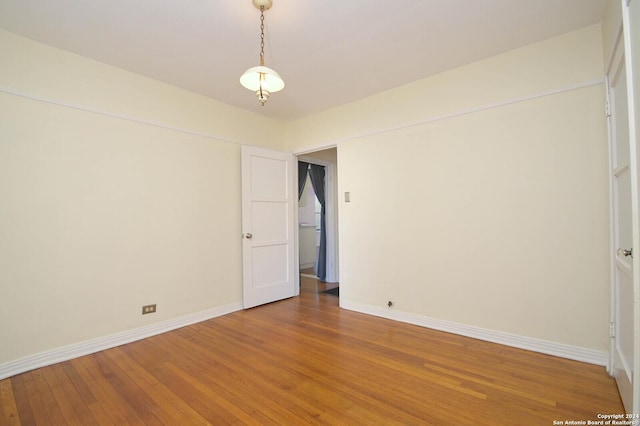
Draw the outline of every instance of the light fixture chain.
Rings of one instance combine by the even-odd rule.
[[[261,27],[261,41],[260,48],[261,46],[260,57],[260,62],[261,66],[264,66],[264,6],[260,6],[261,16],[260,18],[261,22],[260,29]]]
[[[273,70],[265,66],[265,56],[264,52],[265,38],[265,19],[264,12],[270,8],[272,4],[272,0],[252,0],[253,4],[260,10],[260,66],[249,68],[240,78],[241,85],[250,90],[254,91],[258,98],[259,103],[263,106],[269,98],[271,92],[278,92],[284,88],[284,82],[280,76]]]

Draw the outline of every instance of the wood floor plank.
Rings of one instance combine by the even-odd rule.
[[[89,407],[96,419],[103,425],[123,424],[130,425],[143,425],[145,424],[141,418],[137,416],[134,410],[130,408],[128,402],[117,389],[112,386],[104,372],[98,366],[96,356],[87,356],[68,361],[78,374],[79,379],[83,381],[95,400],[96,402],[89,403]]]
[[[119,394],[123,403],[128,409],[133,411],[138,418],[146,425],[160,425],[165,423],[163,415],[168,416],[161,406],[157,406],[152,399],[150,399],[145,390],[141,388],[138,384],[130,380],[124,371],[108,357],[107,353],[113,349],[97,353],[93,355],[97,362],[101,373],[108,383],[111,389]]]
[[[30,378],[31,387],[30,385],[29,400],[31,406],[32,406],[36,424],[67,424],[61,409],[59,406],[51,389],[45,378],[45,371],[48,367],[44,367],[25,374]]]
[[[75,388],[78,395],[80,396],[87,406],[94,404],[98,402],[90,387],[87,385],[87,381],[81,376],[74,362],[64,362],[59,364],[62,369],[66,375],[71,385]]]
[[[11,381],[7,379],[3,380],[0,380],[0,424],[5,425],[20,425],[20,419]]]
[[[65,424],[72,424],[93,425],[97,424],[97,420],[93,416],[87,405],[73,403],[73,401],[80,400],[84,400],[82,396],[77,391],[73,383],[66,374],[60,363],[46,368],[42,369],[43,376],[49,387],[57,406],[65,420]]]
[[[161,407],[163,411],[161,415],[161,419],[168,419],[171,423],[178,424],[186,422],[191,425],[210,425],[210,423],[196,412],[188,405],[147,370],[143,368],[129,356],[121,347],[117,347],[105,352],[105,355],[111,359],[122,371],[124,371],[132,382],[137,384],[145,393],[148,398],[153,401],[153,405]]]
[[[26,383],[27,374],[23,373],[15,376],[7,380],[12,384],[15,401],[21,424],[27,425],[31,425],[35,424],[33,413],[29,399],[29,390],[30,384]]]
[[[0,424],[40,425],[87,424],[112,425],[194,424],[232,425],[375,424],[393,425],[550,425],[555,420],[597,420],[597,413],[623,413],[622,405],[613,379],[600,367],[338,309],[339,298],[318,292],[316,281],[303,277],[300,297],[230,314],[102,352],[21,374],[0,382]]]

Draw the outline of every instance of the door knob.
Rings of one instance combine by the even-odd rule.
[[[245,236],[246,239],[250,239],[252,238],[252,234],[250,233],[246,233]]]
[[[619,248],[617,251],[617,255],[620,257],[624,257],[629,256],[633,258],[633,249],[625,249]]]

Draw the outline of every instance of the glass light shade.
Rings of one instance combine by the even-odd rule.
[[[240,78],[240,82],[242,86],[252,91],[259,91],[262,83],[262,89],[272,93],[277,92],[283,89],[285,85],[284,82],[277,72],[272,69],[265,66],[258,66],[248,69]]]

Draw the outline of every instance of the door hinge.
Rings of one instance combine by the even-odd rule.
[[[611,110],[610,103],[611,102],[607,101],[605,107],[605,111],[606,117],[611,117]]]
[[[609,326],[610,326],[609,329],[610,338],[615,338],[615,323],[614,321],[610,321]]]

